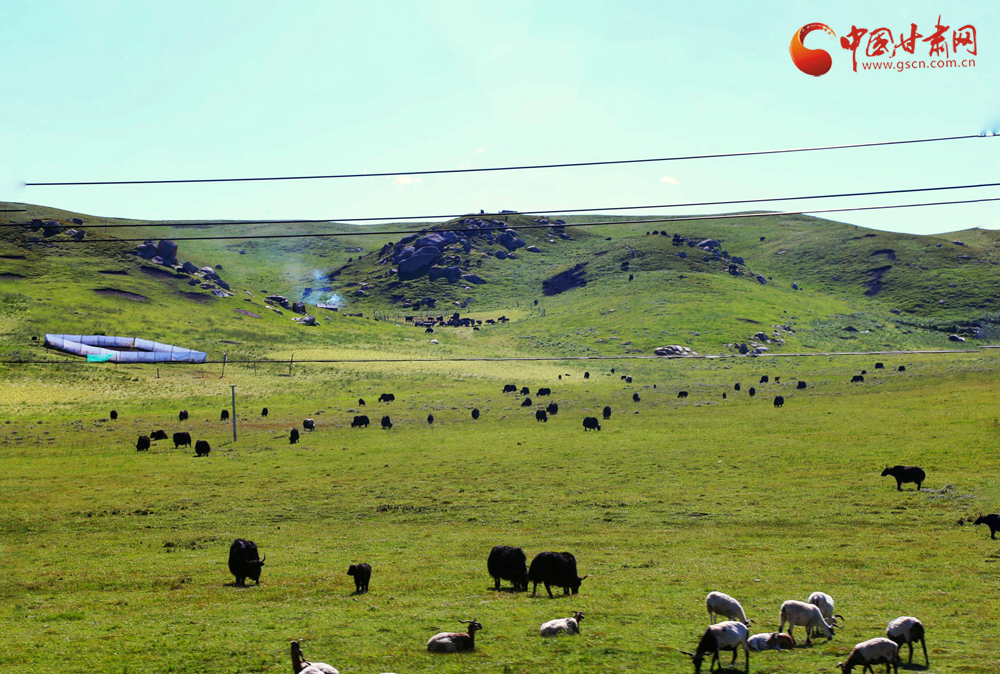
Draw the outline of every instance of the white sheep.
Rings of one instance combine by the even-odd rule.
[[[337,669],[325,663],[311,663],[304,660],[302,651],[298,642],[294,641],[291,644],[291,656],[292,660],[293,674],[339,674]]]
[[[780,621],[779,632],[783,632],[786,621],[789,625],[788,634],[791,636],[794,626],[802,626],[806,628],[807,638],[806,644],[811,644],[811,629],[816,628],[821,630],[828,641],[833,638],[833,627],[840,627],[836,622],[829,623],[825,621],[819,608],[815,605],[795,600],[787,600],[781,606],[779,616]]]
[[[898,648],[896,643],[889,639],[882,637],[878,637],[857,644],[852,650],[846,662],[836,664],[843,674],[849,674],[857,666],[862,666],[863,670],[875,671],[872,666],[878,664],[886,664],[886,673],[889,674],[890,667],[894,667],[895,671],[898,672]]]
[[[465,652],[474,650],[474,639],[476,631],[483,630],[482,625],[475,619],[468,621],[458,621],[464,624],[468,624],[468,633],[448,633],[446,632],[437,634],[430,639],[427,644],[428,651],[433,652],[444,653]]]
[[[747,626],[753,622],[752,620],[747,620],[744,610],[740,603],[734,598],[721,592],[713,591],[706,596],[706,606],[709,616],[710,624],[715,622],[715,614],[723,616],[731,620],[741,622]]]
[[[734,664],[741,645],[745,652],[746,672],[749,673],[749,664],[748,629],[744,623],[736,621],[728,621],[710,625],[704,632],[694,653],[683,651],[678,652],[690,656],[695,667],[696,674],[700,672],[702,663],[706,654],[713,653],[713,658],[710,665],[710,671],[714,668],[719,659],[720,651],[733,651],[733,656],[730,667]]]
[[[769,633],[760,633],[749,637],[747,642],[749,649],[758,652],[768,650],[778,650],[794,648],[796,644],[793,638],[788,634],[773,632]]]
[[[844,620],[843,616],[834,613],[834,599],[829,595],[822,592],[814,592],[807,598],[807,603],[817,606],[820,610],[823,617],[826,622],[832,624],[835,617],[839,618],[842,623]],[[812,635],[818,635],[819,630],[814,630]]]
[[[913,650],[913,643],[917,641],[921,643],[925,657],[925,666],[929,667],[925,638],[924,625],[915,617],[901,616],[889,622],[886,631],[886,636],[900,647],[904,644],[909,645],[909,657],[908,664],[912,664]]]
[[[575,610],[573,616],[568,618],[556,619],[548,621],[542,624],[540,628],[540,635],[544,637],[556,636],[561,633],[570,634],[579,634],[579,623],[584,619],[584,614]]]

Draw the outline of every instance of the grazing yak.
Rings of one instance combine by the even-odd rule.
[[[539,388],[536,394],[539,397],[551,395],[551,389],[549,388]]]
[[[524,395],[526,396],[530,394],[530,390],[529,387],[525,386],[520,389],[520,395]]]
[[[689,394],[687,391],[679,391],[677,397],[677,398],[681,399],[682,398],[687,398]]]
[[[384,415],[381,420],[381,424],[382,428],[386,430],[391,429],[393,425],[389,415]]]
[[[109,415],[111,420],[113,421],[117,420],[118,416],[118,414],[116,410],[111,410]]]
[[[603,409],[603,418],[606,420],[610,418],[612,413],[612,410],[610,406],[605,406]]]
[[[768,383],[769,383],[769,379],[768,375],[764,375],[760,377],[759,383],[763,384]]]
[[[545,410],[536,410],[535,415],[536,421],[543,422],[547,422],[548,418]]]
[[[222,409],[220,417],[220,421],[225,421],[229,420],[230,416],[229,410],[225,409]]]
[[[369,418],[365,415],[358,415],[353,418],[351,425],[352,428],[363,427],[368,427],[369,423]]]
[[[525,554],[521,548],[503,545],[493,546],[487,561],[488,572],[495,582],[495,590],[499,591],[501,587],[501,580],[506,580],[512,582],[514,592],[527,591],[528,587],[528,572]]]
[[[774,407],[778,408],[782,407],[784,403],[784,397],[779,395],[774,398]]]
[[[977,525],[985,524],[989,527],[991,534],[991,539],[996,539],[995,533],[1000,530],[1000,515],[996,514],[989,514],[987,515],[978,517],[974,524]]]
[[[748,393],[750,397],[754,397],[756,393],[756,391],[754,387],[750,387],[748,390]]]
[[[208,442],[204,440],[198,440],[195,445],[196,456],[208,456],[211,450],[210,446]]]
[[[633,401],[636,402],[640,402],[640,397],[638,393],[633,393],[632,398]]]
[[[520,406],[523,407],[528,407],[534,404],[530,398],[525,398],[522,402]]]
[[[857,383],[862,382],[862,384],[865,380],[863,375],[854,375],[851,380],[851,383]]]
[[[625,379],[625,380],[627,384],[631,384],[633,381],[632,376],[627,376]]]
[[[307,418],[303,420],[303,430],[315,431],[315,422],[312,418]]]
[[[269,412],[269,411],[267,407],[264,407],[261,412],[261,416],[263,417],[267,417]]]
[[[895,478],[897,482],[897,490],[901,491],[902,484],[909,483],[915,483],[917,486],[917,491],[919,491],[922,483],[925,479],[926,475],[924,470],[918,467],[897,465],[892,467],[886,466],[880,476],[891,476]]]
[[[188,411],[186,410],[181,410],[179,413],[179,421],[184,421],[188,419]]]
[[[434,422],[434,418],[433,414],[428,414],[427,421],[428,424],[433,424]]]
[[[902,372],[906,371],[906,367],[902,365],[900,365],[897,369],[898,372]]]
[[[552,402],[547,405],[546,410],[549,415],[558,415],[558,403]]]
[[[807,388],[807,383],[802,380],[798,380],[796,388],[800,390],[803,389]]]
[[[517,389],[516,385],[512,384],[508,384],[506,385],[505,385],[502,392],[505,393],[512,393],[517,391]]]
[[[884,369],[885,367],[883,363],[881,362],[876,362],[874,368],[875,369]]]
[[[377,402],[382,402],[389,403],[394,402],[395,398],[394,394],[390,393],[382,393],[379,398]]]
[[[299,440],[299,433],[298,429],[291,429],[289,438],[290,444],[297,444]]]
[[[475,420],[479,419],[480,415],[480,412],[478,408],[474,408],[471,412],[471,417]]]
[[[230,571],[235,578],[235,585],[240,586],[245,586],[245,580],[249,578],[259,585],[261,569],[265,562],[266,554],[263,560],[259,556],[257,546],[254,542],[237,538],[231,545],[228,564]]]
[[[160,429],[155,431],[151,433],[150,439],[154,441],[161,440],[166,440],[168,437],[164,430]]]
[[[590,374],[589,371],[586,371],[584,374],[584,379],[588,379],[590,378]]]
[[[576,559],[570,552],[541,552],[532,560],[528,573],[528,582],[534,583],[532,596],[536,596],[538,583],[543,583],[550,597],[553,596],[551,586],[562,587],[564,595],[577,594],[582,582],[587,576],[578,576]]]
[[[359,398],[358,401],[358,406],[366,406],[366,403],[364,399],[363,398]]]
[[[182,446],[186,446],[190,447],[192,443],[191,441],[191,437],[189,432],[177,432],[173,434],[173,441],[176,449]]]
[[[601,427],[596,417],[585,417],[583,421],[583,426],[585,431],[590,430],[595,430],[600,431]]]
[[[150,438],[145,435],[140,435],[138,439],[136,446],[136,451],[147,451],[150,447]]]
[[[741,390],[741,386],[738,382],[734,384],[734,390],[738,392]]]
[[[372,571],[369,563],[362,563],[360,564],[353,564],[348,567],[347,575],[354,577],[355,587],[355,594],[367,593],[369,589],[369,584]]]

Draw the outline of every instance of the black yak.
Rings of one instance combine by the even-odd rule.
[[[369,589],[369,585],[371,574],[371,566],[367,563],[353,564],[348,567],[347,575],[353,576],[355,584],[355,594],[367,593]]]
[[[245,586],[245,580],[249,578],[259,585],[261,570],[267,555],[262,560],[259,556],[256,544],[252,541],[241,539],[236,539],[231,546],[229,556],[229,569],[235,578],[236,586]]]
[[[901,491],[902,484],[909,483],[915,483],[919,492],[922,483],[925,479],[926,475],[924,470],[918,467],[897,465],[892,467],[886,466],[880,476],[893,476],[897,482],[897,490]]]
[[[502,545],[493,546],[487,562],[488,572],[495,582],[495,588],[498,592],[501,588],[501,580],[506,580],[512,582],[514,591],[527,591],[528,583],[528,572],[525,554],[521,548]]]
[[[528,582],[533,583],[533,597],[537,592],[537,584],[543,583],[550,597],[553,596],[551,586],[562,587],[564,595],[577,594],[582,582],[587,576],[578,577],[576,559],[572,554],[567,552],[540,552],[533,560],[528,571]]]

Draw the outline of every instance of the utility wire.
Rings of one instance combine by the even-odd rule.
[[[940,142],[990,137],[985,134],[964,135],[821,146],[738,152],[635,159],[506,166],[472,168],[407,171],[387,171],[371,173],[353,173],[317,175],[225,178],[88,181],[46,182],[29,182],[24,184],[28,187],[176,184],[305,180],[428,175],[527,170],[650,163],[795,153]]]
[[[601,222],[568,223],[561,225],[542,224],[532,225],[498,226],[491,228],[436,228],[433,232],[478,233],[507,229],[515,230],[548,229],[555,227],[594,227],[700,221],[805,215],[927,207],[994,202],[1000,201],[1000,197],[990,198],[859,207],[851,207],[775,212],[741,213],[698,216],[682,216]],[[246,240],[311,238],[323,238],[420,234],[429,230],[425,229],[419,230],[399,230],[372,232],[356,232],[240,235],[236,236],[170,237],[171,241]],[[48,241],[53,244],[122,243],[145,242],[146,238],[111,238],[107,239],[92,239]]]
[[[530,210],[507,213],[415,215],[353,218],[334,218],[291,220],[249,220],[231,221],[163,222],[131,224],[94,224],[93,227],[112,228],[204,227],[279,224],[329,224],[357,222],[454,219],[468,217],[497,217],[503,215],[544,215],[614,211],[640,210],[744,204],[871,196],[999,187],[1000,182],[855,192],[850,192],[763,198],[659,204],[651,205]],[[25,227],[31,223],[0,224],[0,228]]]

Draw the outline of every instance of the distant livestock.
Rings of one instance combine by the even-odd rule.
[[[549,415],[557,415],[559,408],[557,403],[552,402],[547,405],[546,410]]]
[[[229,411],[225,409],[222,409],[220,417],[220,421],[224,421],[229,420],[230,416]]]
[[[471,415],[474,420],[478,420],[480,416],[480,412],[478,408],[473,408]]]
[[[468,625],[468,633],[440,633],[432,637],[428,642],[427,647],[429,652],[445,653],[464,652],[469,652],[474,650],[474,643],[475,633],[483,629],[482,625],[475,619],[468,621],[463,620],[458,622]]]
[[[267,407],[264,407],[261,412],[261,416],[263,417],[267,417],[269,412]]]
[[[505,393],[512,393],[517,391],[517,387],[513,384],[509,384],[505,385],[502,392]]]
[[[638,393],[633,393],[632,400],[635,402],[640,402],[640,397]]]
[[[355,415],[350,426],[353,428],[363,427],[367,428],[370,422],[368,417],[365,415]]]
[[[765,383],[769,383],[769,379],[768,375],[764,375],[760,377],[759,382],[759,383],[763,384]]]
[[[536,410],[535,417],[536,421],[543,422],[547,422],[548,418],[545,410]]]
[[[854,375],[851,380],[851,383],[857,383],[862,382],[862,384],[865,380],[863,375]]]
[[[358,401],[358,406],[366,406],[366,403],[364,399],[363,398],[359,398]]]
[[[874,366],[874,369],[884,369],[885,365],[881,362],[876,362]]]
[[[627,376],[625,379],[626,383],[630,384],[634,381],[633,380],[632,376]]]
[[[151,433],[150,439],[154,441],[161,440],[166,440],[168,437],[164,430],[160,429],[155,431]]]
[[[312,418],[307,418],[303,420],[303,430],[315,431],[315,422]]]
[[[899,649],[905,644],[909,646],[909,653],[908,664],[912,664],[913,652],[913,643],[920,641],[925,658],[925,667],[929,667],[929,661],[926,648],[924,627],[918,618],[906,616],[901,616],[889,622],[886,631],[886,637],[896,643]]]
[[[792,635],[795,626],[801,626],[806,629],[807,639],[806,644],[811,646],[811,634],[813,630],[819,629],[828,641],[832,639],[835,627],[841,627],[834,620],[829,623],[825,621],[820,608],[812,604],[795,600],[784,601],[781,606],[779,616],[779,632],[784,632],[785,623],[789,625],[788,634]]]
[[[347,575],[353,576],[355,584],[355,594],[367,593],[369,589],[370,578],[372,571],[371,566],[367,563],[356,564],[350,565],[347,571]]]
[[[298,443],[299,439],[299,433],[298,429],[291,429],[289,438],[290,444],[294,444]]]
[[[235,585],[244,587],[247,577],[259,585],[261,569],[265,562],[266,554],[263,560],[259,556],[257,545],[252,541],[237,538],[231,545],[228,564],[230,571],[235,578]]]
[[[995,533],[1000,530],[1000,515],[996,514],[989,514],[987,515],[978,517],[974,524],[977,525],[985,524],[989,527],[991,535],[991,539],[996,539]]]
[[[191,437],[189,432],[177,432],[173,434],[173,441],[176,449],[182,446],[191,446]]]
[[[577,566],[575,556],[568,552],[540,552],[532,561],[528,571],[528,582],[533,583],[533,589],[532,596],[536,596],[538,583],[542,583],[551,598],[553,596],[551,586],[561,587],[566,595],[578,593],[581,583],[588,576],[578,577]]]
[[[377,402],[384,402],[389,403],[394,402],[395,398],[394,394],[390,393],[382,393],[379,398]]]
[[[725,401],[727,398],[727,393],[725,392],[723,392],[722,397]]]
[[[748,393],[750,397],[754,397],[756,393],[756,391],[754,387],[750,387],[748,390]]]
[[[627,377],[626,375],[621,375],[620,378],[621,381],[625,381]]]
[[[136,451],[147,451],[150,447],[150,439],[147,435],[142,435],[138,437],[136,445]]]
[[[713,657],[710,664],[710,671],[714,670],[716,663],[718,663],[721,651],[733,651],[730,667],[734,664],[740,647],[744,648],[745,656],[745,667],[747,674],[749,674],[749,660],[748,629],[744,624],[734,621],[728,621],[709,626],[703,634],[696,648],[696,652],[678,651],[683,654],[690,656],[694,665],[696,674],[700,673],[702,664],[705,656],[711,653]]]
[[[689,394],[688,393],[687,391],[679,391],[677,395],[677,398],[681,399],[682,398],[687,398]]]
[[[784,397],[779,395],[774,398],[774,407],[778,408],[782,407],[784,403]]]
[[[179,421],[184,421],[188,419],[188,412],[187,410],[183,410],[179,412]]]
[[[775,632],[769,633],[761,633],[750,636],[747,643],[750,650],[757,652],[768,650],[774,650],[791,649],[795,647],[795,641],[789,634]]]
[[[531,399],[529,398],[525,398],[522,402],[520,406],[523,407],[530,407],[533,403]]]
[[[606,420],[610,418],[612,414],[612,410],[610,406],[605,406],[603,409],[603,418]]]
[[[525,386],[520,389],[520,395],[522,395],[526,396],[530,394],[530,390],[529,387]]]
[[[926,476],[925,471],[918,467],[897,465],[890,468],[887,465],[881,474],[882,477],[889,476],[894,477],[897,483],[897,490],[902,492],[901,485],[908,483],[915,483],[917,487],[918,492]]]
[[[586,371],[584,374],[584,379],[588,379],[590,378],[590,374],[589,371]]]
[[[553,637],[562,634],[572,635],[581,633],[579,627],[584,617],[583,612],[574,611],[572,617],[552,620],[543,623],[540,627],[540,635],[543,637]]]
[[[495,590],[499,591],[501,587],[501,580],[511,581],[514,592],[527,591],[528,587],[528,572],[525,554],[521,548],[503,545],[493,546],[487,561],[488,574],[495,580]]]
[[[539,388],[536,394],[539,397],[551,395],[551,389],[549,388]]]
[[[854,667],[862,666],[862,671],[874,672],[873,665],[886,664],[886,673],[889,674],[891,666],[897,673],[899,663],[897,643],[884,637],[877,637],[855,645],[845,662],[837,663],[837,667],[841,670],[842,674],[850,674]]]
[[[798,380],[796,388],[800,390],[804,389],[807,387],[807,383],[802,380]]]
[[[111,410],[109,415],[111,420],[113,421],[117,420],[118,416],[118,414],[116,410]]]
[[[774,378],[774,382],[776,383],[780,383],[780,378],[781,377],[777,376]]]
[[[195,444],[196,455],[200,457],[203,456],[208,456],[211,450],[210,445],[206,440],[198,440]]]
[[[391,429],[393,425],[389,415],[384,415],[381,420],[381,424],[382,428],[386,430]]]
[[[861,372],[862,375],[864,375],[868,374],[867,370],[862,369]]]
[[[428,414],[427,421],[428,424],[433,424],[434,422],[434,418],[433,414]]]
[[[734,384],[734,390],[738,392],[741,390],[741,386],[738,382]]]
[[[305,660],[301,649],[298,642],[293,641],[291,644],[291,655],[293,670],[294,674],[339,674],[338,670],[327,663],[319,662],[309,662]]]
[[[600,431],[601,427],[596,417],[585,417],[583,421],[583,426],[585,431],[590,430],[595,430]]]
[[[905,366],[901,365],[897,368],[898,373],[899,372],[903,372],[906,371],[906,370]]]

